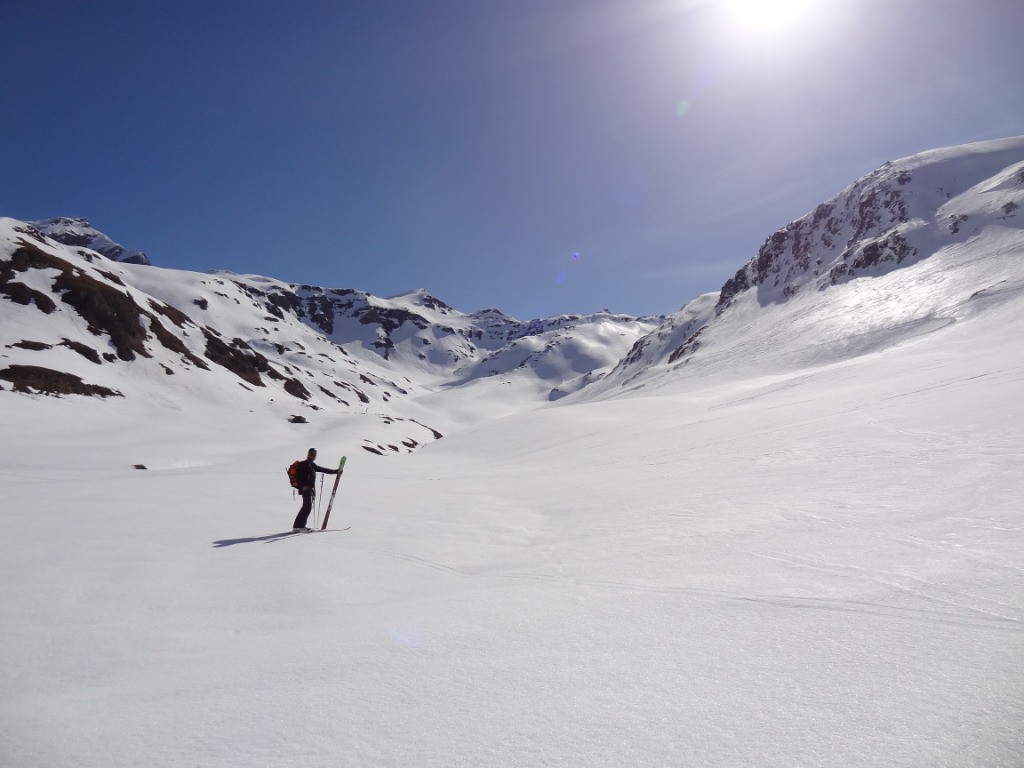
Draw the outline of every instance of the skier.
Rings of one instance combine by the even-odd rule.
[[[299,481],[299,489],[302,496],[303,502],[293,524],[293,532],[308,532],[312,530],[306,526],[307,521],[312,508],[315,495],[315,479],[316,472],[328,474],[339,474],[337,469],[323,468],[315,463],[317,452],[315,448],[310,448],[305,461],[299,463],[298,477]]]

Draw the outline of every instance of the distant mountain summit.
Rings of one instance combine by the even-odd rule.
[[[130,251],[125,248],[94,228],[87,219],[79,217],[58,217],[30,223],[42,234],[64,245],[85,248],[95,251],[112,260],[128,263],[147,265],[152,264],[143,251]]]

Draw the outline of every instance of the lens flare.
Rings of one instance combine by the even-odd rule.
[[[740,25],[753,32],[780,29],[789,25],[803,14],[811,0],[727,0],[727,5],[734,18]]]
[[[417,630],[405,630],[389,629],[388,634],[393,641],[408,648],[421,649],[430,649],[433,645],[429,639],[423,636]]]
[[[582,258],[581,252],[576,251],[571,254],[569,266],[559,269],[555,277],[556,284],[561,285],[567,280],[572,263],[580,262]]]

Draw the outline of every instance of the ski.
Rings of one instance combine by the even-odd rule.
[[[342,532],[351,530],[352,525],[342,528],[337,528],[326,531],[323,529],[316,529],[308,528],[304,530],[293,530],[267,536],[260,539],[250,539],[253,540],[266,540],[268,541],[320,532]],[[218,546],[226,546],[226,544],[218,544]],[[232,543],[240,543],[238,542],[229,542]],[[243,541],[250,541],[248,540],[240,540]]]
[[[338,470],[332,490],[329,502],[324,517],[323,523],[320,530],[326,530],[330,514],[332,509],[341,475],[342,475],[346,461],[347,456],[342,456],[339,465]]]

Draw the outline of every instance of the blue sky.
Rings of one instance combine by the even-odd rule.
[[[771,233],[884,162],[930,148],[1024,134],[1024,2],[1008,0],[811,0],[786,23],[759,25],[728,1],[660,0],[359,0],[264,2],[39,2],[5,8],[0,56],[0,214],[22,219],[81,215],[125,247],[142,249],[160,266],[199,270],[221,268],[330,287],[358,288],[383,297],[422,287],[464,312],[494,306],[521,319],[601,310],[642,314],[670,313],[701,293],[717,290]]]

